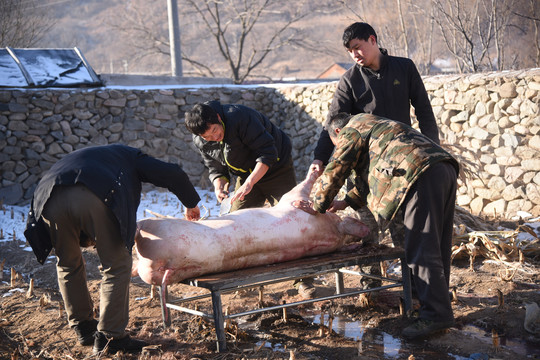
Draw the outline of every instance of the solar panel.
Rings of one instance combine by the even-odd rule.
[[[0,51],[0,87],[62,87],[103,86],[102,82],[89,65],[78,48],[50,49],[20,49],[2,48]]]

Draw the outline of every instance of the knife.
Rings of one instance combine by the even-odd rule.
[[[234,193],[235,192],[231,192],[228,197],[224,199],[221,203],[220,207],[219,216],[225,215],[229,213],[231,208],[231,198],[233,197]]]

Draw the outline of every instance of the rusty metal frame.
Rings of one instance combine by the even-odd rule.
[[[167,286],[160,286],[160,292],[162,317],[165,328],[171,325],[170,309],[176,310],[214,320],[217,340],[217,352],[226,351],[226,339],[224,325],[225,320],[258,313],[292,307],[299,305],[329,300],[397,287],[403,287],[404,306],[406,315],[412,309],[412,302],[410,276],[409,271],[403,271],[401,280],[368,274],[345,269],[352,266],[361,266],[385,260],[400,259],[402,266],[402,271],[406,266],[405,255],[402,249],[379,247],[378,251],[367,254],[363,252],[335,253],[295,260],[283,263],[262,266],[225,273],[206,275],[196,278],[185,280],[181,282],[191,286],[207,289],[210,293],[186,298],[169,299]],[[322,297],[260,308],[237,313],[224,315],[222,305],[221,294],[248,288],[263,286],[281,282],[326,274],[335,272],[336,282],[336,294]],[[376,279],[393,283],[388,285],[373,288],[344,292],[343,273]],[[212,301],[212,312],[208,313],[177,305],[177,304],[211,297]]]

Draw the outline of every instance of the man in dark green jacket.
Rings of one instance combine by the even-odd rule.
[[[104,146],[88,147],[70,153],[57,162],[45,173],[35,189],[28,218],[28,223],[24,233],[39,262],[43,265],[53,247],[57,260],[57,271],[59,288],[63,298],[69,325],[74,329],[81,345],[94,345],[93,353],[100,353],[107,346],[110,352],[138,352],[147,343],[130,337],[125,331],[129,318],[129,286],[131,277],[132,257],[131,253],[136,229],[136,216],[141,194],[142,182],[148,182],[158,186],[168,188],[186,207],[186,219],[197,220],[200,216],[198,205],[200,198],[185,172],[177,165],[160,161],[145,154],[138,149],[116,144]],[[100,269],[102,275],[99,322],[94,319],[92,301],[87,287],[85,265],[80,247],[95,246],[101,264]]]
[[[342,113],[333,117],[328,124],[328,129],[336,149],[319,182],[315,185],[313,208],[318,212],[342,210],[348,206],[357,209],[366,205],[384,228],[401,208],[404,216],[406,258],[421,307],[419,317],[415,323],[403,330],[403,337],[416,338],[453,326],[453,315],[448,290],[450,275],[450,263],[457,176],[459,165],[451,155],[427,137],[403,123],[368,114],[349,115]],[[354,186],[347,194],[344,200],[334,200],[345,181],[351,174],[354,179]],[[306,207],[307,212],[314,210]]]
[[[235,193],[230,200],[232,204],[231,211],[245,208],[262,207],[267,199],[272,206],[276,204],[282,196],[296,185],[295,174],[291,156],[292,146],[289,137],[266,117],[258,111],[242,105],[221,104],[218,100],[205,103],[197,104],[185,114],[185,124],[187,128],[193,135],[194,143],[201,153],[205,165],[209,171],[209,177],[213,184],[217,199],[221,202],[230,195],[228,189],[232,175],[237,175]]]

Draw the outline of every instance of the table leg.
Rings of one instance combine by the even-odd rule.
[[[412,307],[412,295],[411,280],[411,276],[410,271],[405,258],[403,256],[400,260],[402,269],[402,280],[404,299],[405,312],[406,316],[411,313]]]
[[[226,339],[224,325],[224,321],[222,309],[221,292],[217,291],[212,291],[211,293],[214,319],[217,341],[217,351],[220,352],[226,351]]]
[[[342,294],[344,290],[343,274],[342,274],[339,270],[335,272],[336,291],[336,294]]]
[[[168,297],[167,285],[162,285],[159,290],[161,307],[162,317],[165,329],[171,325],[171,320],[169,308],[166,305]]]

